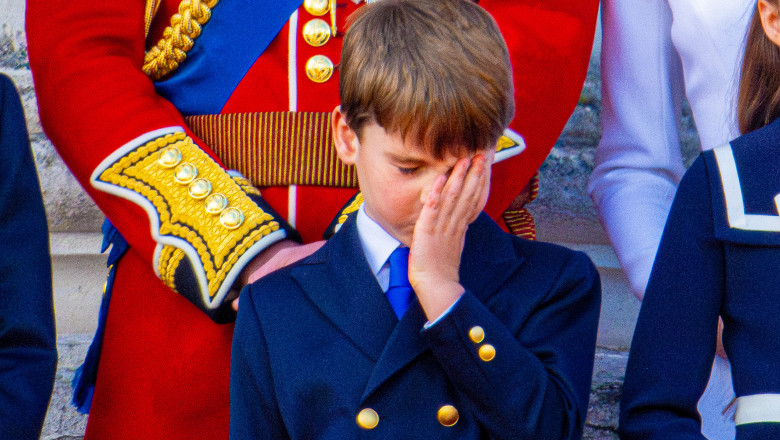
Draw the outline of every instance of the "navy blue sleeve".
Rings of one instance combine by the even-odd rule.
[[[285,430],[275,396],[268,352],[262,329],[252,297],[253,285],[247,285],[240,295],[240,305],[234,332],[231,359],[230,386],[230,440],[265,439],[281,439],[289,438]]]
[[[716,348],[718,318],[725,284],[723,246],[714,237],[713,215],[707,170],[704,160],[700,156],[689,169],[680,184],[665,228],[634,333],[625,379],[620,414],[620,434],[622,439],[641,440],[702,439],[697,403],[707,384]]]
[[[51,268],[47,223],[37,174],[28,138],[22,106],[14,85],[7,77],[0,75],[0,174],[0,428],[0,439],[35,439],[39,437],[53,387],[57,358],[53,308]]]
[[[434,325],[422,332],[437,360],[469,407],[469,411],[476,416],[492,439],[532,438],[537,439],[581,439],[587,410],[600,306],[600,281],[596,269],[584,254],[572,252],[528,318],[522,323],[503,322],[468,290],[449,313]],[[472,326],[481,326],[485,339],[477,343],[469,337]],[[480,348],[487,344],[494,348],[495,356],[486,360],[480,354]],[[514,295],[513,289],[504,288],[503,295]],[[508,297],[500,296],[498,302],[509,301]]]

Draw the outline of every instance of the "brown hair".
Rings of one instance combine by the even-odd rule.
[[[485,10],[468,0],[383,0],[359,9],[352,17],[344,40],[340,65],[340,88],[341,108],[350,127],[360,136],[363,125],[374,121],[389,132],[400,131],[402,138],[412,140],[438,158],[454,147],[474,152],[494,145],[514,115],[512,72],[506,45],[494,20]]]
[[[756,6],[748,31],[738,95],[737,115],[740,132],[744,134],[765,126],[780,116],[780,49],[765,35],[762,25],[760,16]]]

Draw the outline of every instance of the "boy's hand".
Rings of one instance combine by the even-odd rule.
[[[409,269],[409,280],[429,321],[435,320],[459,299],[465,290],[459,283],[459,267],[468,225],[475,220],[485,205],[489,190],[490,168],[484,155],[478,154],[473,159],[463,158],[457,162],[448,178],[443,175],[437,177],[425,198],[423,207],[416,223],[410,248]]]

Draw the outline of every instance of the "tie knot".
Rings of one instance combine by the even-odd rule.
[[[408,277],[408,267],[409,247],[397,247],[392,253],[389,258],[389,287],[410,287],[410,283]]]

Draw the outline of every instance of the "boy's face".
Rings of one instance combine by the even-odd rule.
[[[439,159],[424,151],[422,147],[403,140],[399,132],[390,133],[374,122],[366,124],[362,129],[361,139],[346,125],[346,121],[338,108],[333,112],[333,130],[339,157],[347,164],[355,164],[367,214],[393,236],[407,246],[411,245],[414,229],[428,192],[437,176],[442,175],[449,175],[456,162],[463,157],[471,157],[475,154],[468,154],[456,155],[451,154]],[[494,148],[487,148],[479,153],[485,155],[487,170],[491,167],[494,157]],[[486,203],[486,199],[480,201],[480,212]]]

